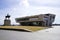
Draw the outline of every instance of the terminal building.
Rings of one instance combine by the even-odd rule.
[[[17,23],[20,23],[20,25],[27,26],[52,26],[52,22],[53,23],[55,19],[55,15],[53,14],[41,14],[39,15],[29,16],[17,18],[15,19]]]

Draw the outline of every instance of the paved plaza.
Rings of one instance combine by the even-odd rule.
[[[43,29],[45,30],[40,30],[36,32],[26,32],[14,31],[4,30],[0,30],[0,40],[60,40],[60,26],[51,26],[54,28]]]

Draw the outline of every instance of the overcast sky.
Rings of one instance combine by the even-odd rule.
[[[35,15],[42,14],[51,13],[56,15],[56,18],[54,23],[60,23],[59,20],[60,22],[60,17],[59,19],[60,15],[60,0],[0,0],[0,24],[3,24],[5,16],[9,13],[11,15],[11,19],[10,17],[12,24],[13,24],[17,23],[15,22],[15,18],[25,16]]]

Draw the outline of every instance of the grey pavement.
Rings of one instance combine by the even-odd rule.
[[[0,30],[0,40],[60,40],[60,26],[51,26],[54,28],[43,29],[45,30],[40,30],[36,32],[26,32],[14,31],[4,30]]]

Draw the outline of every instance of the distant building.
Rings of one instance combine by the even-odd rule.
[[[4,26],[10,26],[11,24],[10,15],[8,13],[6,17],[5,15]]]
[[[52,22],[53,23],[55,19],[55,15],[53,14],[41,14],[39,15],[29,16],[18,18],[16,18],[16,22],[20,23],[22,25],[27,25],[30,26],[28,25],[32,26],[31,25],[44,26],[52,26]]]

